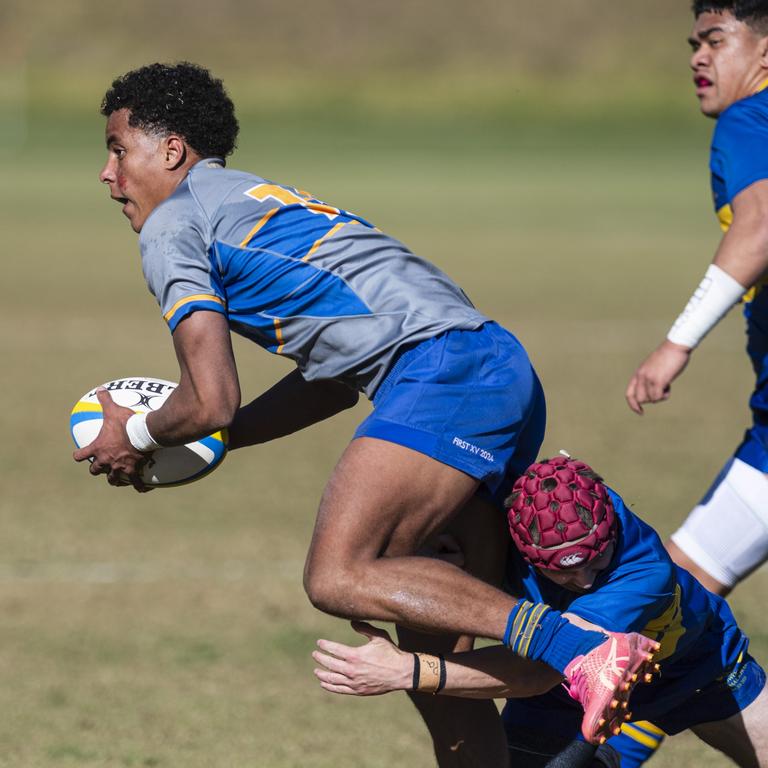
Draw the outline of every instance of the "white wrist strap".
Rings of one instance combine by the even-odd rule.
[[[153,451],[161,447],[152,437],[149,431],[146,423],[147,413],[137,413],[128,418],[126,425],[126,431],[129,439],[133,447],[140,452],[148,452]]]
[[[667,339],[673,343],[693,349],[697,346],[710,330],[715,326],[743,295],[748,290],[722,269],[713,264],[708,269],[704,277],[683,311],[677,319],[667,335]]]

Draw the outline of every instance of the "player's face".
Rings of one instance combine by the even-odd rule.
[[[106,129],[106,139],[108,158],[99,176],[100,181],[109,186],[111,198],[122,204],[122,212],[129,220],[134,231],[138,233],[153,209],[173,192],[179,179],[168,171],[169,164],[166,140],[129,125],[129,110],[122,109],[114,112],[108,118]]]
[[[689,41],[692,49],[691,64],[696,91],[702,113],[710,117],[717,117],[732,104],[755,93],[768,76],[768,57],[765,52],[768,38],[760,36],[744,22],[737,20],[729,11],[720,13],[706,12],[696,18]]]
[[[537,570],[541,575],[562,587],[571,591],[582,593],[588,592],[593,586],[599,574],[609,566],[615,550],[615,546],[612,542],[601,555],[589,562],[586,566],[579,568],[572,568],[564,570],[554,570],[538,568]]]

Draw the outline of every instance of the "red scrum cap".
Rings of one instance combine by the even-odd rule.
[[[509,527],[514,542],[525,559],[533,565],[544,569],[559,570],[582,567],[591,560],[601,555],[616,537],[618,528],[614,508],[599,475],[583,462],[561,456],[532,464],[515,483],[511,494],[507,501]]]

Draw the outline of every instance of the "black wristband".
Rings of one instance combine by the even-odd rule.
[[[435,693],[440,692],[445,687],[447,679],[447,675],[446,664],[443,654],[438,654],[438,657],[440,664],[439,682]]]
[[[412,684],[412,690],[417,691],[419,686],[420,678],[420,663],[418,655],[415,653],[412,654],[414,663],[413,669]]]

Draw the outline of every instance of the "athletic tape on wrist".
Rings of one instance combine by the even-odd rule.
[[[424,653],[415,653],[414,680],[414,690],[427,693],[437,693],[440,689],[441,678],[443,677],[444,660],[441,661],[440,657]]]
[[[438,693],[444,689],[447,681],[447,672],[445,659],[442,653],[438,655],[440,668],[439,673],[439,679],[438,686],[435,692]]]
[[[693,349],[739,300],[747,289],[722,269],[712,263],[686,306],[675,322],[667,335],[667,339],[673,343]]]
[[[418,691],[436,693],[440,692],[445,687],[447,679],[447,672],[445,659],[443,654],[433,656],[425,654],[413,653],[413,664],[412,683],[411,690]],[[438,669],[436,686],[433,691],[431,686],[434,684],[433,673],[435,662],[437,662]],[[428,683],[422,683],[422,668],[427,668]]]
[[[141,452],[148,452],[153,451],[161,447],[152,437],[149,431],[146,423],[147,413],[135,413],[127,421],[125,427],[129,440],[134,448]]]

